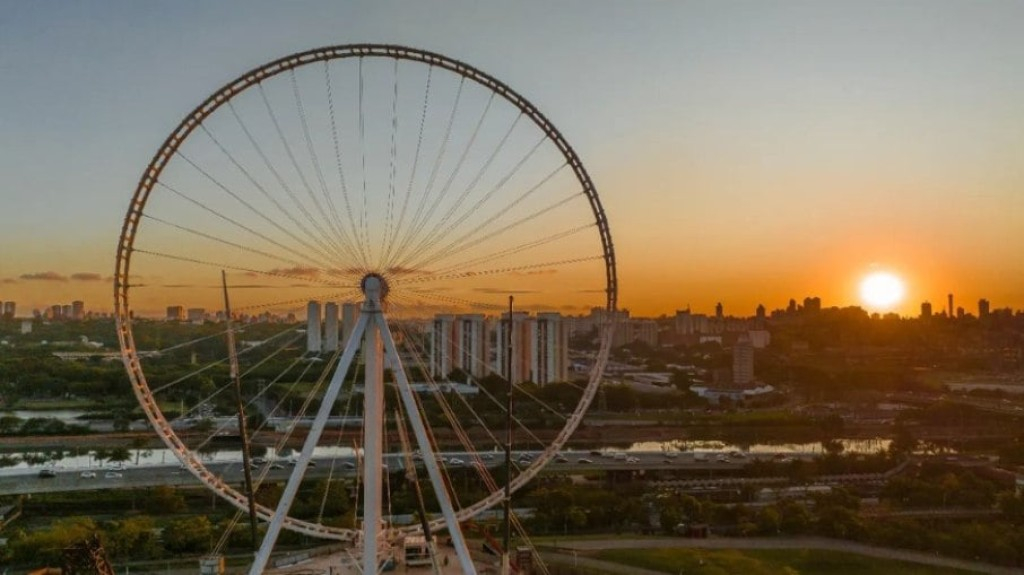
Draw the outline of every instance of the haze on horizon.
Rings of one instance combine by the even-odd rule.
[[[9,5],[0,24],[0,69],[9,80],[0,94],[0,300],[17,300],[20,312],[81,298],[96,311],[112,308],[110,276],[122,219],[139,175],[169,131],[204,97],[245,70],[286,54],[322,45],[361,42],[408,44],[466,61],[505,81],[536,104],[572,143],[590,172],[609,217],[618,261],[621,306],[638,315],[656,315],[687,307],[705,313],[723,301],[727,314],[750,315],[759,302],[772,309],[808,295],[821,297],[823,305],[860,305],[858,282],[871,271],[886,270],[904,279],[907,295],[894,311],[912,316],[925,299],[940,311],[949,292],[970,312],[982,296],[998,307],[1024,308],[1024,261],[1017,253],[1024,242],[1024,66],[1024,4],[1006,2],[813,3],[709,2],[622,4],[610,2],[520,3],[513,6],[450,2],[446,10],[401,3],[304,3],[301,10],[277,4],[183,2],[156,8],[134,4],[43,3]],[[186,300],[169,304],[206,305]]]

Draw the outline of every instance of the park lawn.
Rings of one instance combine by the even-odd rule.
[[[601,551],[595,556],[600,559],[631,566],[674,574],[679,573],[709,575],[728,575],[738,573],[749,575],[854,575],[884,573],[888,575],[943,575],[966,574],[971,572],[956,569],[930,566],[894,560],[883,559],[836,551],[798,549],[740,550],[677,549],[617,549]]]

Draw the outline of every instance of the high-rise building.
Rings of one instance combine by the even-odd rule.
[[[658,326],[656,321],[649,319],[634,319],[629,322],[632,324],[632,341],[638,341],[655,348],[658,344]]]
[[[540,385],[568,380],[568,337],[566,328],[560,313],[538,313],[531,326],[532,331],[530,357],[531,362],[532,380]]]
[[[3,302],[2,310],[2,314],[4,317],[9,319],[15,317],[16,307],[16,302],[12,301]]]
[[[341,309],[342,316],[341,321],[342,336],[340,344],[343,347],[347,345],[350,338],[351,334],[354,329],[360,314],[360,308],[358,304],[352,303],[343,303]]]
[[[458,353],[456,348],[457,338],[455,332],[456,323],[454,315],[446,314],[440,314],[435,316],[430,328],[430,368],[431,376],[435,378],[446,378],[455,369],[455,358]]]
[[[930,318],[932,315],[932,306],[930,302],[926,301],[921,304],[921,308],[920,317],[923,318]]]
[[[81,321],[85,319],[84,302],[79,300],[73,301],[71,305],[72,309],[72,319],[76,321]]]
[[[333,353],[339,350],[339,308],[337,303],[329,302],[324,305],[324,333],[322,349],[323,353]]]
[[[990,303],[987,299],[983,298],[978,301],[978,314],[979,318],[987,317],[990,313]]]
[[[63,309],[61,305],[57,304],[50,307],[50,319],[58,321],[63,319]]]
[[[756,309],[755,316],[757,320],[764,320],[766,315],[766,309],[763,304],[759,304]]]
[[[948,296],[948,300],[947,317],[951,318],[955,317],[953,303],[954,305],[953,295],[951,292]]]
[[[321,307],[319,302],[315,301],[309,301],[307,305],[307,352],[312,353],[320,353],[322,348],[321,329]]]
[[[66,321],[74,319],[73,316],[73,307],[69,304],[63,304],[61,307],[61,313],[62,319]]]
[[[179,306],[168,306],[166,309],[166,321],[185,321],[186,318],[184,306],[177,305]]]
[[[820,297],[805,297],[804,302],[804,311],[814,313],[821,311],[821,301]]]
[[[715,307],[715,316],[717,320],[722,320],[724,317],[724,310],[722,302],[718,302]]]
[[[457,316],[455,321],[456,325],[455,333],[456,343],[454,367],[462,370],[475,378],[480,378],[490,374],[489,360],[490,350],[487,325],[485,318],[482,314],[465,314]]]
[[[206,313],[205,308],[189,308],[187,311],[187,319],[190,323],[197,324],[202,324],[206,319]]]
[[[675,319],[674,324],[676,335],[689,335],[694,333],[694,326],[693,317],[689,308],[689,307],[685,310],[677,310],[675,314]]]
[[[733,383],[738,386],[748,386],[754,382],[754,349],[749,337],[745,334],[741,334],[733,347]]]
[[[496,326],[496,345],[495,372],[515,384],[531,380],[531,324],[533,320],[525,312],[515,312],[510,321],[508,311],[501,316]],[[511,333],[511,350],[509,349],[508,334]],[[509,358],[511,358],[511,373],[509,373]]]

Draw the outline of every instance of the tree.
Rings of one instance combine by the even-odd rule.
[[[212,547],[213,526],[207,516],[201,515],[182,519],[172,522],[166,526],[163,532],[163,542],[167,550],[176,553],[205,553]]]
[[[119,446],[110,449],[107,453],[107,459],[112,462],[126,462],[132,459],[131,452],[127,446]]]
[[[152,454],[152,450],[146,449],[148,446],[148,438],[144,436],[136,436],[131,441],[131,446],[135,451],[135,465],[139,465],[141,455],[148,456]]]

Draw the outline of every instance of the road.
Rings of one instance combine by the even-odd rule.
[[[570,561],[572,551],[583,552],[593,552],[605,549],[640,549],[663,548],[719,549],[814,549],[845,552],[885,559],[897,560],[940,567],[944,567],[997,575],[1020,575],[1020,569],[998,566],[980,562],[949,558],[923,552],[873,546],[847,541],[815,537],[779,537],[775,538],[714,538],[702,539],[668,538],[579,540],[558,540],[558,551],[562,564],[568,552]],[[635,569],[629,573],[639,573]]]
[[[128,466],[124,469],[110,473],[105,469],[95,468],[90,469],[97,477],[82,477],[83,468],[46,467],[55,471],[55,477],[40,477],[43,466],[3,470],[0,474],[0,493],[15,495],[54,492],[163,486],[197,486],[199,481],[176,463],[161,465]],[[779,454],[765,453],[749,454],[739,457],[735,455],[685,452],[671,457],[662,452],[626,452],[604,451],[600,455],[588,452],[564,452],[552,460],[545,472],[564,473],[594,471],[680,470],[713,472],[739,469],[754,459],[791,458],[811,459],[813,454]],[[353,456],[314,458],[315,466],[307,469],[306,478],[351,477],[356,473],[357,461]],[[244,478],[240,462],[214,462],[205,464],[209,470],[229,483],[240,485]],[[443,456],[449,469],[468,467],[473,458],[466,452],[446,452]],[[270,481],[285,481],[291,470],[286,461],[277,461],[275,467],[266,471]],[[392,472],[405,469],[402,454],[393,453],[385,455],[385,463]],[[496,467],[502,463],[502,453],[484,452],[477,455],[486,467]],[[516,451],[513,458],[520,461],[524,456],[535,458],[539,453],[535,451]]]

